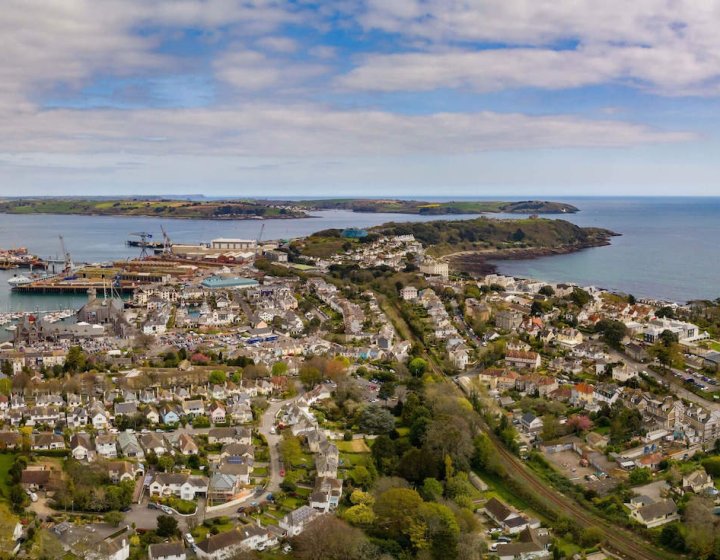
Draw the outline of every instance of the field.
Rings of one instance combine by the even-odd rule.
[[[367,445],[363,439],[356,439],[351,441],[337,441],[336,445],[339,451],[345,453],[369,453],[370,449]]]
[[[8,484],[9,478],[9,471],[15,459],[15,455],[13,454],[2,453],[0,456],[0,492],[5,500],[9,498],[9,488]]]
[[[224,219],[277,218],[290,218],[307,217],[306,213],[301,210],[282,208],[267,202],[251,201],[200,201],[157,199],[82,199],[41,198],[37,199],[13,199],[0,202],[0,213],[21,214],[38,214],[36,213],[75,215],[148,216],[168,218]]]

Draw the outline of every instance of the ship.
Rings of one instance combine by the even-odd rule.
[[[156,249],[162,249],[164,245],[162,242],[157,241],[137,240],[130,239],[126,241],[126,245],[130,247],[140,247]]]

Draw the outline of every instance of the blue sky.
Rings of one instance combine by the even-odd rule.
[[[592,1],[562,2],[547,0],[367,0],[326,2],[309,0],[113,0],[46,3],[39,0],[7,0],[0,21],[5,53],[0,64],[0,195],[137,194],[202,193],[215,196],[440,195],[444,196],[559,195],[720,195],[719,172],[720,6],[685,0]]]

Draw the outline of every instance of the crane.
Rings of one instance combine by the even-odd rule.
[[[260,244],[265,227],[265,223],[264,222],[261,226],[257,239],[256,244],[255,254],[255,258],[257,258],[259,250],[260,250]]]
[[[148,239],[152,239],[152,234],[143,231],[141,232],[134,232],[129,235],[141,238],[140,239],[140,249],[141,247],[140,259],[144,259],[148,257],[148,251],[147,253],[148,243]]]
[[[58,235],[59,239],[64,262],[64,273],[71,272],[74,267],[70,253],[67,251],[64,240],[63,235]]]
[[[162,225],[161,226],[161,230],[163,237],[163,254],[169,254],[171,253],[172,243],[171,239]]]

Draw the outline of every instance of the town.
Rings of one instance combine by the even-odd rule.
[[[716,302],[671,303],[645,300],[592,287],[541,282],[492,274],[476,277],[459,272],[412,235],[349,229],[288,241],[217,239],[205,246],[172,244],[112,271],[92,266],[70,280],[34,280],[29,286],[86,291],[87,303],[71,313],[48,315],[28,311],[7,318],[12,339],[0,344],[0,468],[4,480],[0,536],[7,551],[21,558],[153,559],[310,558],[444,559],[657,558],[682,552],[704,559],[720,542],[712,530],[720,503],[720,305]]]

